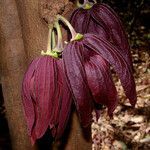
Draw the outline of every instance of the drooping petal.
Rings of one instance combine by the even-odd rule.
[[[45,133],[49,126],[50,127],[53,137],[57,138],[61,137],[65,128],[70,114],[72,101],[72,95],[70,89],[69,89],[65,79],[65,74],[63,70],[63,65],[62,60],[55,59],[49,56],[45,56],[34,60],[29,67],[25,75],[22,87],[22,94],[23,102],[25,113],[26,118],[29,131],[29,135],[31,136],[31,140],[32,144],[34,144],[36,139],[37,139],[41,138]]]
[[[54,64],[55,65],[54,70],[55,74],[54,77],[54,81],[55,87],[53,95],[52,104],[53,110],[51,114],[51,118],[49,124],[51,129],[52,128],[54,127],[55,128],[56,125],[58,125],[58,119],[61,105],[62,101],[61,103],[62,99],[61,100],[62,93],[61,88],[59,84],[61,81],[62,83],[62,81],[59,71],[57,64],[57,60]],[[55,129],[53,129],[54,132]],[[52,134],[54,134],[53,132]]]
[[[43,136],[48,127],[49,123],[51,120],[51,116],[53,109],[53,98],[55,90],[55,69],[55,60],[52,58],[48,56],[44,56],[43,58],[42,56],[38,64],[35,74],[35,87],[36,111],[36,121],[35,128],[34,128],[37,138],[39,138]]]
[[[105,24],[101,23],[102,22],[97,22],[91,17],[91,13],[92,9],[86,10],[82,8],[79,8],[75,10],[72,14],[70,20],[70,22],[74,28],[78,33],[83,33],[81,34],[88,33],[92,33],[97,35],[106,39],[109,39],[109,34],[107,34],[107,30],[105,28]]]
[[[75,10],[72,14],[70,20],[70,22],[74,28],[78,33],[87,33],[88,26],[90,19],[90,14],[88,10],[85,10],[81,8],[79,8]]]
[[[84,45],[89,49],[90,49],[100,55],[112,65],[119,76],[123,87],[127,97],[129,98],[130,102],[134,107],[135,104],[137,99],[136,95],[135,84],[133,76],[128,64],[120,53],[120,51],[114,46],[109,42],[92,34],[86,34],[84,37]]]
[[[65,75],[63,69],[63,65],[62,60],[59,60],[55,63],[57,63],[56,67],[57,77],[56,75],[57,81],[56,79],[57,90],[55,92],[53,107],[52,120],[53,126],[50,125],[51,131],[52,131],[52,135],[53,137],[62,136],[63,130],[64,132],[65,126],[64,127],[63,123],[66,123],[68,118],[67,117],[69,116],[70,112],[70,107],[68,104],[68,108],[62,106],[65,105],[67,104],[65,103],[72,105],[69,103],[73,102],[71,100],[71,93],[65,81]],[[58,128],[59,127],[60,129],[60,125],[62,127],[61,130],[60,132]],[[65,115],[62,111],[62,109],[64,109],[63,111],[65,111],[66,113]],[[61,115],[61,119],[60,117]],[[61,123],[63,124],[60,124]]]
[[[81,8],[76,9],[72,14],[71,19],[70,18],[71,23],[77,32],[82,33],[91,33],[95,34],[100,37],[101,37],[110,41],[116,46],[119,48],[120,48],[121,53],[125,58],[131,69],[133,68],[132,63],[130,51],[130,48],[127,37],[124,30],[123,26],[119,17],[111,7],[106,4],[102,3],[96,3],[98,4],[94,4],[92,8],[88,10]]]
[[[91,116],[92,110],[92,106],[93,108],[92,101],[92,97],[90,91],[88,87],[88,84],[86,79],[86,75],[83,62],[82,49],[80,42],[74,42],[76,41],[69,43],[66,47],[63,52],[63,55],[64,67],[69,85],[73,93],[74,97],[74,101],[76,105],[77,110],[79,115],[80,120],[82,125],[85,126],[89,125],[92,119],[92,114]]]
[[[108,32],[107,33],[107,28],[100,22],[96,22],[95,19],[94,20],[91,16],[90,19],[90,21],[89,22],[87,31],[83,33],[91,33],[95,34],[99,37],[101,37],[105,39],[110,40],[110,36]]]
[[[35,120],[35,111],[34,102],[31,94],[33,85],[33,79],[35,78],[33,78],[39,59],[36,59],[32,61],[28,68],[27,72],[25,73],[22,85],[22,95],[23,107],[28,128],[28,133],[31,137],[32,130]]]
[[[61,78],[58,83],[58,85],[61,89],[61,106],[58,118],[58,125],[56,129],[56,134],[52,136],[55,137],[57,139],[59,139],[63,134],[65,129],[68,122],[71,111],[71,106],[73,101],[72,100],[72,95],[70,90],[66,82],[66,78],[63,70],[63,64],[62,60],[61,60],[57,61],[57,62],[59,73],[59,77]]]
[[[89,55],[90,56],[85,56],[87,57],[85,63],[85,67],[88,83],[89,86],[93,96],[96,103],[105,105],[108,107],[108,111],[109,115],[111,115],[115,109],[117,105],[118,102],[117,93],[115,86],[111,77],[110,69],[109,65],[101,56],[96,54],[95,52],[91,51],[86,48],[83,49],[86,50]]]
[[[91,16],[95,19],[95,22],[99,22],[105,24],[105,27],[110,35],[113,43],[115,46],[119,47],[122,54],[125,58],[128,64],[132,65],[131,59],[130,48],[127,37],[124,30],[123,26],[119,17],[111,7],[106,4],[103,3],[99,4],[98,3],[94,5],[91,12]]]

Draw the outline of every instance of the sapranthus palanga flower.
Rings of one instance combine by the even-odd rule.
[[[63,52],[63,59],[66,73],[69,85],[73,92],[75,98],[75,102],[82,123],[85,127],[90,122],[91,106],[91,100],[99,104],[107,105],[109,114],[111,115],[115,108],[118,102],[115,87],[111,78],[109,67],[108,63],[113,66],[114,69],[118,75],[120,79],[126,95],[129,99],[131,104],[134,106],[136,102],[136,93],[134,79],[132,73],[128,64],[123,57],[119,50],[109,42],[92,34],[85,34],[83,38],[79,41],[73,41],[66,46]]]
[[[136,96],[135,84],[131,69],[128,63],[121,52],[119,47],[114,46],[112,43],[105,39],[93,34],[89,33],[83,35],[75,32],[75,30],[70,26],[72,25],[68,25],[70,29],[72,37],[71,41],[67,44],[62,53],[62,58],[64,63],[64,67],[65,73],[67,77],[67,81],[68,85],[72,91],[77,110],[79,114],[80,120],[83,126],[87,126],[91,121],[91,113],[94,108],[94,103],[102,104],[108,106],[108,112],[111,116],[118,102],[116,89],[112,80],[110,72],[110,64],[114,68],[120,79],[126,95],[129,99],[131,104],[134,106],[136,102],[137,97]]]
[[[28,132],[31,138],[32,143],[34,143],[36,139],[38,139],[42,137],[45,133],[48,128],[51,129],[52,135],[52,136],[56,138],[56,139],[61,137],[65,129],[69,116],[71,109],[72,100],[71,93],[68,87],[65,79],[65,75],[63,71],[63,65],[62,60],[58,58],[58,56],[57,52],[49,50],[48,49],[46,53],[42,52],[45,56],[42,56],[33,60],[29,66],[26,73],[25,74],[22,86],[22,97],[25,115],[27,123],[28,128]],[[52,46],[50,44],[51,37],[48,41],[48,46]],[[51,31],[50,30],[50,34],[49,37],[51,35]]]
[[[79,33],[92,33],[107,40],[112,42],[116,47],[120,48],[121,53],[129,65],[132,66],[131,58],[130,53],[130,47],[124,30],[121,21],[118,16],[112,8],[106,4],[102,3],[96,3],[96,1],[94,1],[94,3],[87,1],[89,0],[84,0],[84,1],[83,5],[79,5],[79,8],[78,8],[73,12],[71,16],[70,21],[75,30]]]

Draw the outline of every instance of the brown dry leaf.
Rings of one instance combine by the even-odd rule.
[[[134,74],[135,78],[137,92],[138,96],[138,100],[135,109],[132,108],[128,100],[127,100],[120,82],[115,75],[113,75],[115,83],[118,93],[120,101],[120,104],[116,109],[112,120],[108,119],[107,112],[104,108],[101,112],[101,116],[98,121],[97,123],[95,118],[94,120],[94,124],[96,125],[92,125],[92,138],[94,142],[93,143],[92,150],[124,150],[128,149],[135,150],[146,150],[150,149],[150,122],[149,124],[150,118],[150,64],[150,58],[148,52],[149,51],[141,51],[139,54],[139,50],[134,50],[133,55],[134,68],[135,72]],[[96,141],[95,142],[95,138],[99,139],[100,142]],[[94,115],[93,118],[95,117]]]

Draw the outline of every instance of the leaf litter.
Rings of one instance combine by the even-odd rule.
[[[137,103],[134,109],[131,106],[128,99],[126,97],[122,88],[120,80],[114,75],[113,76],[116,86],[118,92],[119,98],[120,99],[119,104],[115,111],[112,119],[108,118],[107,111],[104,107],[101,111],[101,114],[99,119],[100,120],[96,121],[96,115],[94,111],[93,114],[93,119],[94,121],[91,127],[92,129],[92,139],[93,141],[92,150],[146,150],[150,149],[150,57],[148,51],[141,46],[142,47],[132,49],[132,58],[134,69],[134,74],[136,85],[137,96],[138,98]]]

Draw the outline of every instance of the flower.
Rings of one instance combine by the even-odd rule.
[[[74,100],[79,114],[80,120],[83,126],[87,126],[91,121],[91,113],[93,108],[94,108],[93,104],[94,102],[108,106],[108,111],[110,116],[116,107],[118,102],[116,89],[112,80],[110,73],[109,65],[112,65],[114,69],[118,75],[120,79],[126,95],[129,99],[131,104],[134,106],[136,102],[137,97],[136,96],[135,84],[133,76],[130,68],[128,64],[123,57],[119,49],[113,45],[108,41],[93,34],[88,33],[84,35],[82,39],[73,41],[66,45],[65,50],[64,48],[62,56],[64,63],[64,67],[67,78],[67,82],[74,96]]]
[[[93,98],[89,88],[88,85],[88,83],[86,77],[86,73],[84,67],[83,60],[82,49],[78,46],[80,46],[80,42],[70,42],[65,48],[62,55],[64,66],[65,71],[68,82],[66,82],[70,85],[68,85],[72,91],[74,99],[75,104],[79,115],[81,124],[85,127],[89,125],[91,123],[92,119],[93,101],[92,103]]]
[[[94,102],[97,104],[102,104],[107,106],[109,115],[111,116],[118,103],[117,92],[114,84],[112,78],[110,70],[110,66],[108,62],[99,55],[91,50],[85,47],[84,48],[84,64],[88,85],[91,91],[94,98]]]
[[[48,128],[51,129],[52,136],[57,139],[61,137],[65,129],[66,125],[68,121],[71,110],[72,100],[71,93],[68,87],[65,79],[65,75],[63,71],[63,65],[62,60],[58,58],[53,58],[59,56],[56,52],[48,50],[46,53],[42,52],[45,56],[42,56],[33,60],[29,66],[25,74],[22,85],[22,98],[24,111],[28,129],[28,134],[30,135],[32,144],[34,144],[35,140],[41,138],[45,133]],[[48,45],[49,47],[49,43],[48,41]]]
[[[81,7],[77,9],[72,13],[70,20],[71,23],[74,28],[78,33],[83,33],[81,34],[88,33],[92,33],[98,36],[99,37],[104,38],[104,39],[112,42],[113,44],[114,45],[120,49],[121,53],[131,68],[132,68],[132,65],[130,51],[130,47],[124,30],[121,22],[118,16],[112,8],[106,4],[102,3],[100,4],[95,2],[95,4],[90,2],[87,0],[85,0],[84,4],[79,6]]]

